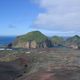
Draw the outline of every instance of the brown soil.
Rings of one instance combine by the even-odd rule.
[[[56,69],[50,72],[49,70],[49,72],[47,71],[39,71],[27,76],[25,75],[21,78],[16,80],[80,80],[80,70],[71,70],[63,69],[65,70],[60,69]]]

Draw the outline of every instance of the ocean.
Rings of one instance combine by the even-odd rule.
[[[2,47],[12,42],[16,39],[16,36],[0,36],[0,47]],[[63,37],[65,41],[67,38],[70,38],[68,37]]]
[[[17,36],[0,36],[0,47],[4,46],[14,41],[16,37]]]

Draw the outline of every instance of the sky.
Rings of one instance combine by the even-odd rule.
[[[0,0],[0,35],[3,36],[9,36],[22,35],[26,33],[34,30],[38,30],[49,36],[57,35],[62,36],[67,36],[80,35],[80,0]]]

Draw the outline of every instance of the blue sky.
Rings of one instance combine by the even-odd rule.
[[[69,36],[76,35],[76,34],[80,35],[80,0],[0,0],[0,35],[4,36],[13,35],[21,35],[33,30],[39,30],[43,32],[45,34],[49,36],[56,35],[65,36]]]
[[[31,27],[30,27],[35,19],[36,19],[36,17],[41,10],[40,10],[36,4],[31,4],[33,3],[29,0],[0,0],[0,27],[1,31],[0,29],[0,35],[20,35],[26,33],[31,30]]]

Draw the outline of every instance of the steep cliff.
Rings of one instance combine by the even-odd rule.
[[[42,48],[51,47],[51,41],[47,39],[49,38],[43,34],[39,31],[33,31],[31,32],[30,32],[24,35],[17,37],[15,41],[13,42],[13,46],[17,48]]]

